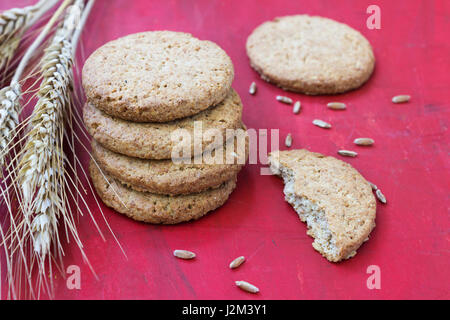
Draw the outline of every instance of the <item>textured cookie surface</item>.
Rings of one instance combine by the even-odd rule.
[[[139,192],[126,187],[115,179],[101,172],[92,160],[90,166],[90,173],[93,184],[99,196],[106,205],[127,216],[135,220],[149,223],[162,224],[174,224],[200,218],[209,212],[223,205],[236,186],[236,176],[218,188],[199,193],[186,195],[174,196],[174,197],[143,192]]]
[[[310,152],[306,150],[293,150],[272,152],[269,157],[271,169],[273,173],[282,177],[285,183],[284,191],[286,200],[292,205],[299,215],[302,221],[307,222],[309,233],[314,239],[313,247],[330,261],[335,262],[345,259],[351,258],[362,243],[367,240],[370,233],[375,226],[376,202],[370,186],[366,180],[349,164],[332,157],[326,157],[320,154]]]
[[[204,191],[208,189],[218,187],[227,181],[233,179],[241,169],[245,163],[248,153],[248,143],[244,129],[241,135],[216,149],[211,152],[211,158],[187,159],[183,162],[176,163],[170,159],[166,160],[151,160],[134,158],[119,154],[108,150],[93,140],[92,145],[92,155],[104,172],[135,190],[161,194],[174,195],[196,193]]]
[[[264,23],[257,27],[247,39],[246,48],[252,67],[261,74],[262,78],[276,84],[284,89],[313,95],[318,94],[335,94],[357,88],[367,81],[374,68],[375,60],[371,45],[359,32],[344,24],[325,18],[305,15],[284,16]]]
[[[201,125],[203,132],[207,132],[210,129],[219,130],[224,137],[226,134],[226,129],[236,129],[241,128],[242,104],[239,96],[232,88],[226,98],[218,105],[207,109],[196,115],[166,123],[136,123],[127,121],[114,117],[108,115],[88,103],[84,107],[83,115],[85,125],[92,137],[109,150],[133,157],[145,159],[170,159],[172,154],[172,150],[176,144],[173,142],[171,137],[174,132],[180,129],[185,130],[191,135],[191,154],[194,155],[194,124]],[[204,148],[214,142],[213,137],[204,136],[202,148]]]
[[[217,45],[209,41],[202,41],[185,33],[165,31],[154,31],[134,34],[109,42],[98,49],[86,60],[83,68],[82,81],[88,101],[108,114],[127,120],[138,122],[165,122],[195,114],[223,100],[230,89],[234,74],[232,62],[226,53]]]

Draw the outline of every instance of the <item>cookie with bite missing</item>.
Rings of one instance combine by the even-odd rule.
[[[193,115],[221,102],[229,92],[234,75],[233,65],[228,55],[216,44],[210,41],[200,40],[187,33],[167,31],[152,31],[133,34],[108,42],[93,52],[85,62],[82,73],[82,82],[88,102],[111,116],[135,122],[165,122]]]
[[[284,191],[286,201],[293,206],[302,221],[307,223],[308,235],[314,238],[313,247],[331,262],[336,262],[353,257],[362,243],[368,239],[369,235],[375,226],[376,208],[376,201],[369,183],[362,177],[360,173],[349,164],[335,158],[303,150],[273,151],[269,156],[270,168],[273,173],[283,178],[285,184]]]
[[[273,83],[286,90],[312,95],[327,94],[337,94],[358,88],[369,79],[374,69],[375,61],[374,55],[371,45],[361,33],[345,24],[323,17],[304,15],[295,15],[275,18],[274,20],[265,22],[256,28],[247,39],[246,48],[251,65],[261,76],[265,80]]]

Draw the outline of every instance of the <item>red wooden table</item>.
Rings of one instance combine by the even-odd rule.
[[[105,226],[100,223],[108,241],[102,242],[89,217],[81,219],[79,227],[86,254],[99,277],[97,281],[83,261],[75,244],[66,245],[65,264],[81,266],[81,290],[69,290],[64,279],[57,275],[55,293],[58,299],[373,299],[421,298],[430,299],[448,299],[450,274],[449,235],[449,141],[450,1],[435,1],[349,1],[280,0],[198,1],[98,0],[84,32],[82,54],[84,59],[105,42],[130,33],[163,29],[188,32],[199,38],[211,40],[219,44],[233,59],[236,74],[233,86],[241,96],[244,104],[244,121],[250,129],[280,129],[281,146],[287,133],[293,133],[293,146],[335,156],[338,149],[357,149],[359,156],[354,159],[345,158],[368,179],[379,186],[388,199],[388,205],[378,205],[376,227],[369,241],[361,247],[355,258],[338,264],[329,263],[311,248],[312,239],[306,235],[306,227],[283,198],[282,181],[275,176],[260,176],[261,165],[247,165],[240,174],[237,188],[223,207],[198,221],[174,226],[155,226],[134,222],[103,206],[105,214],[127,255],[126,259]],[[359,90],[335,97],[312,97],[290,93],[285,94],[302,102],[302,113],[293,116],[291,108],[274,101],[275,96],[284,92],[266,83],[250,68],[245,51],[246,38],[257,25],[276,16],[304,13],[324,16],[346,23],[362,32],[373,45],[377,61],[375,73],[368,83]],[[367,7],[376,3],[381,9],[381,30],[370,30],[366,27]],[[379,266],[381,273],[381,289],[367,289],[367,268],[372,265]],[[262,292],[251,296],[235,287],[234,280],[246,280],[258,286]],[[179,248],[191,250],[197,253],[195,261],[182,261],[173,257],[172,251]],[[377,143],[371,148],[354,147],[352,140],[362,136],[372,137]],[[328,110],[324,105],[331,100],[345,101],[349,108],[341,113]],[[412,94],[412,102],[402,105],[391,104],[390,99],[400,93]],[[228,268],[229,261],[243,254],[248,259],[239,269],[232,271]],[[323,130],[310,124],[315,117],[333,123],[332,130]],[[2,0],[0,9],[28,4],[33,1]],[[248,95],[248,86],[254,80],[259,88],[256,96]],[[88,155],[82,149],[78,155],[87,167]],[[87,201],[95,208],[94,197],[90,196]],[[96,210],[95,217],[101,222],[101,214]]]

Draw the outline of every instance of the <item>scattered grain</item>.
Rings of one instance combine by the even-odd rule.
[[[327,104],[327,106],[329,109],[338,110],[344,110],[346,109],[346,105],[345,103],[337,102],[331,102]]]
[[[252,82],[249,89],[249,93],[252,95],[256,95],[255,94],[257,90],[256,83],[254,82]]]
[[[241,256],[235,259],[230,263],[229,267],[232,269],[238,268],[239,266],[245,262],[245,257],[243,256]]]
[[[328,123],[324,121],[317,119],[315,119],[312,123],[317,126],[323,128],[327,128],[325,129],[331,128],[331,124]]]
[[[338,154],[342,156],[352,157],[356,157],[357,155],[357,153],[353,151],[347,150],[340,150],[339,149]]]
[[[388,203],[387,202],[386,198],[383,193],[382,193],[380,189],[377,189],[376,191],[376,195],[379,201],[383,203],[384,204]]]
[[[409,102],[411,97],[408,95],[400,95],[393,97],[392,100],[393,103],[404,103]]]
[[[286,147],[290,148],[292,145],[292,135],[289,133],[286,137],[285,143]]]
[[[285,96],[277,96],[276,99],[277,101],[287,104],[292,104],[293,102],[294,101],[290,98]]]
[[[259,292],[259,288],[245,281],[236,281],[235,284],[241,289],[247,292],[252,293],[257,293]]]
[[[293,112],[294,114],[298,114],[300,111],[301,107],[301,103],[300,101],[296,101],[293,107]]]
[[[370,138],[358,138],[354,140],[354,142],[356,145],[365,146],[370,146],[374,144],[374,140]]]
[[[184,250],[174,250],[173,254],[174,254],[175,257],[183,259],[192,259],[196,257],[196,254],[190,251]]]

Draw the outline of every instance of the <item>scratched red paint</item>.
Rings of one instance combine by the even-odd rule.
[[[189,32],[200,38],[215,41],[226,50],[234,62],[236,75],[233,86],[241,95],[244,105],[244,120],[249,128],[280,128],[281,142],[287,133],[293,133],[293,148],[304,148],[330,155],[342,148],[356,149],[360,155],[354,159],[346,159],[368,179],[381,187],[388,200],[388,205],[378,205],[376,227],[369,242],[364,244],[355,258],[339,264],[331,264],[314,251],[304,225],[283,198],[281,181],[276,177],[259,175],[260,165],[249,165],[240,173],[238,186],[224,207],[196,222],[173,226],[154,226],[133,222],[103,207],[106,216],[128,256],[127,261],[102,223],[107,243],[99,238],[89,217],[80,220],[80,233],[88,256],[99,277],[97,281],[82,260],[74,244],[66,246],[65,264],[80,264],[82,275],[82,290],[68,290],[63,279],[58,277],[55,290],[56,298],[79,299],[101,298],[194,299],[338,299],[450,298],[449,291],[449,139],[450,1],[349,1],[291,1],[285,0],[241,1],[133,1],[97,1],[84,35],[83,59],[103,43],[124,35],[140,31],[165,29]],[[336,97],[311,97],[290,93],[285,95],[302,101],[302,112],[294,117],[290,107],[277,103],[274,98],[281,90],[260,80],[258,76],[249,66],[245,51],[246,36],[260,23],[276,16],[305,13],[325,16],[344,22],[361,31],[373,45],[377,60],[374,76],[362,89]],[[381,30],[367,30],[366,25],[366,9],[372,3],[381,7]],[[366,268],[377,264],[381,269],[381,290],[368,290]],[[249,295],[235,287],[234,280],[245,280],[258,286],[261,291],[258,295]],[[171,255],[176,247],[191,250],[197,253],[196,261],[180,261]],[[346,102],[349,108],[341,113],[328,110],[325,106],[331,99]],[[353,138],[371,136],[376,142],[372,148],[357,147],[352,144]],[[396,106],[390,102],[392,96],[403,93],[412,94],[411,103]],[[236,271],[227,267],[232,258],[244,254],[248,260]],[[333,124],[332,130],[324,130],[313,126],[310,121],[318,117]],[[0,9],[28,4],[32,1],[2,0]],[[251,81],[257,81],[258,92],[255,97],[247,93]],[[80,149],[78,156],[87,164],[89,156]],[[95,208],[94,198],[89,197],[90,207]],[[94,216],[100,221],[100,214],[97,209]]]

